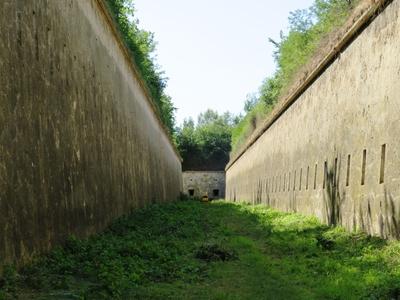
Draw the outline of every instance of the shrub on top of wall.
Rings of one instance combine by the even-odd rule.
[[[119,30],[127,48],[129,51],[133,60],[140,72],[140,74],[148,89],[162,121],[171,134],[174,134],[175,120],[175,110],[170,96],[166,95],[165,90],[167,84],[167,80],[163,72],[151,56],[155,52],[156,46],[154,39],[154,34],[148,31],[138,28],[138,21],[134,15],[134,5],[132,0],[105,0],[108,5],[109,10]]]
[[[274,57],[277,64],[277,69],[274,75],[265,79],[259,89],[259,93],[251,109],[247,111],[247,114],[233,130],[232,135],[232,156],[239,152],[247,140],[273,109],[279,101],[296,82],[296,77],[301,77],[308,71],[304,69],[309,65],[313,65],[320,60],[318,52],[322,52],[331,46],[329,42],[331,34],[338,34],[337,29],[342,27],[352,14],[360,1],[358,0],[315,0],[313,5],[309,8],[292,12],[289,17],[289,33],[285,35],[281,32],[280,41],[269,40],[275,47]]]

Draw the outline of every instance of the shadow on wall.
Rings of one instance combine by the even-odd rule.
[[[327,161],[325,161],[324,166],[324,172],[323,187],[326,191],[323,196],[324,201],[324,205],[326,220],[329,225],[338,225],[342,224],[342,213],[341,209],[342,203],[342,199],[344,199],[344,195],[341,197],[339,193],[339,189],[338,184],[340,181],[340,173],[336,170],[340,170],[341,160],[340,161],[336,158],[332,167],[328,170]]]
[[[232,184],[232,190],[229,190],[230,199],[236,202],[238,195],[249,200],[249,203],[254,205],[263,203],[269,206],[292,212],[300,212],[304,211],[303,201],[310,200],[306,197],[318,198],[318,203],[311,203],[311,210],[318,209],[318,213],[326,224],[333,226],[339,225],[344,226],[351,230],[361,230],[372,235],[379,235],[385,238],[400,238],[400,210],[393,195],[385,184],[385,167],[387,144],[382,144],[380,159],[378,155],[368,158],[366,149],[362,150],[360,168],[354,168],[362,172],[353,172],[352,154],[344,155],[338,154],[333,160],[327,159],[321,162],[322,172],[318,168],[318,161],[314,166],[309,165],[304,168],[295,168],[288,172],[270,174],[264,180],[259,176],[255,180],[254,185],[250,182],[245,182],[237,187]],[[371,166],[372,162],[377,168],[377,177],[368,178],[372,173],[367,172],[367,160]],[[247,194],[248,198],[241,196]],[[303,191],[308,193],[302,195]]]
[[[400,237],[399,224],[400,214],[398,209],[396,213],[396,208],[394,202],[393,195],[389,193],[385,187],[385,192],[384,203],[380,202],[379,226],[380,234],[386,237],[390,236],[394,237],[398,240]]]
[[[341,160],[335,159],[334,163],[328,170],[326,161],[324,167],[324,178],[323,187],[326,191],[323,196],[324,204],[324,214],[328,225],[332,226],[343,225],[343,205],[346,199],[346,190],[340,186],[340,178]],[[377,214],[379,227],[379,235],[386,238],[391,237],[398,239],[400,238],[400,223],[399,225],[400,215],[399,211],[396,207],[392,194],[385,189],[383,201],[379,202],[379,213]],[[373,198],[368,197],[366,201],[353,201],[352,224],[354,230],[359,229],[370,234],[374,233],[373,225],[374,223],[371,205]],[[362,171],[361,185],[365,184],[365,153],[364,155]],[[349,186],[349,171],[347,171],[346,186]]]

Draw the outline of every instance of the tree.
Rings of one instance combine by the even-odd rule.
[[[246,99],[244,105],[244,109],[245,113],[247,113],[249,112],[255,107],[259,100],[256,95],[255,93],[251,93],[246,96]]]
[[[231,149],[231,135],[232,127],[237,123],[237,118],[228,112],[221,115],[211,109],[199,115],[197,124],[196,126],[192,118],[185,120],[181,128],[178,128],[176,136],[177,145],[183,159],[183,170],[224,170],[225,167],[229,160],[229,153]]]

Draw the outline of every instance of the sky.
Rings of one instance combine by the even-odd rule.
[[[154,33],[157,44],[157,61],[168,78],[167,94],[171,96],[177,110],[176,114],[177,124],[181,125],[185,118],[191,117],[197,120],[198,114],[210,108],[221,113],[228,111],[237,114],[243,111],[243,106],[247,95],[256,92],[264,79],[273,74],[276,67],[273,57],[274,48],[267,38],[271,38],[279,42],[280,31],[287,32],[288,26],[288,16],[291,11],[308,8],[314,0],[282,0],[278,1],[254,0],[135,0],[135,14],[139,21],[139,27]]]

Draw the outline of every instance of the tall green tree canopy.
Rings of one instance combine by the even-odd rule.
[[[220,116],[216,111],[210,110],[205,111],[198,116],[197,124],[190,118],[185,120],[182,126],[177,130],[176,139],[178,147],[183,159],[183,170],[223,170],[229,160],[229,153],[231,149],[231,131],[233,127],[238,121],[238,117],[235,117],[229,113],[225,113]]]
[[[172,135],[175,129],[175,110],[171,98],[165,92],[167,80],[163,72],[155,61],[155,54],[156,44],[153,33],[140,29],[138,25],[138,21],[135,17],[134,0],[106,0],[111,13],[116,23],[127,48],[130,52],[133,60],[138,68],[141,76],[149,91],[162,121]]]

